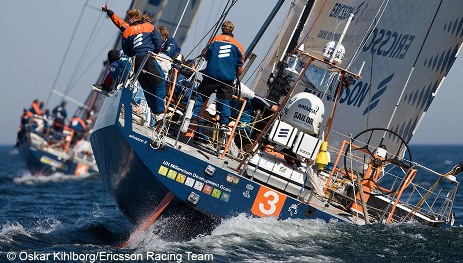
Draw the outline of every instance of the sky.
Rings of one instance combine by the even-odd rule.
[[[100,9],[103,4],[107,2],[112,10],[123,17],[132,0],[16,0],[14,1],[2,1],[2,14],[0,18],[0,24],[4,25],[4,31],[0,43],[0,57],[1,61],[0,78],[0,119],[2,124],[0,128],[0,145],[14,145],[23,108],[29,108],[32,101],[37,98],[49,103],[45,107],[52,109],[62,100],[60,96],[52,94],[48,100],[52,87],[61,92],[71,90],[67,95],[82,103],[91,90],[91,85],[95,83],[102,70],[102,65],[118,34],[118,30]],[[463,144],[463,122],[460,118],[463,112],[461,77],[463,70],[463,55],[459,56],[429,109],[410,144]],[[231,11],[227,19],[235,23],[235,38],[239,40],[246,49],[272,9],[277,0],[240,0]],[[201,9],[193,23],[190,36],[182,46],[182,53],[187,54],[202,36],[204,31],[216,21],[227,0],[203,0]],[[263,58],[266,45],[271,42],[271,36],[266,34],[256,48],[257,58]],[[268,32],[277,28],[291,0],[287,0]],[[68,111],[71,116],[76,108],[74,104],[68,102]],[[73,32],[81,15],[81,22],[74,36]],[[200,46],[192,55],[197,55],[204,46]]]

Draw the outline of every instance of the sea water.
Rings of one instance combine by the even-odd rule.
[[[461,190],[457,195],[454,209],[456,216],[455,226],[448,228],[433,228],[415,224],[401,224],[388,226],[380,224],[360,226],[336,222],[327,223],[319,220],[293,220],[277,221],[271,218],[250,218],[242,215],[224,221],[209,234],[196,237],[187,241],[173,241],[164,238],[162,231],[176,220],[171,218],[163,218],[154,223],[148,232],[138,235],[127,247],[119,248],[119,244],[127,239],[134,227],[119,211],[98,176],[79,177],[57,174],[48,177],[32,176],[27,170],[16,149],[11,146],[0,146],[0,244],[0,262],[134,262],[148,260],[158,262],[463,262],[463,199]],[[435,171],[446,172],[463,158],[463,148],[459,146],[411,146],[413,160],[427,165]],[[182,220],[182,224],[195,223]]]

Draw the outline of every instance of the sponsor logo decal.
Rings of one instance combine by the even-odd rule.
[[[46,156],[42,156],[40,159],[40,162],[56,168],[61,169],[66,169],[67,166],[60,162],[52,159]]]
[[[129,138],[130,138],[139,142],[146,144],[147,142],[147,141],[137,137],[131,134],[130,133]]]
[[[179,173],[176,179],[176,181],[180,183],[184,183],[186,179],[186,176],[180,173]]]
[[[363,105],[365,108],[365,103],[368,103],[368,94],[370,94],[371,84],[360,81],[354,80],[352,84],[348,88],[343,88],[340,94],[338,102],[340,104],[345,104],[349,106],[361,107]],[[369,105],[367,105],[363,112],[363,116],[364,115],[373,110],[378,104],[382,96],[388,88],[388,85],[394,77],[394,72],[381,81],[378,86],[376,91],[371,96]],[[310,92],[322,99],[323,96],[323,92],[305,89],[306,92]],[[324,98],[329,101],[334,101],[334,97],[329,95]]]
[[[195,181],[197,182],[195,183],[193,188],[199,191],[201,191],[204,185],[205,184],[199,181]]]
[[[312,108],[304,104],[299,103],[298,106],[298,108],[301,108],[309,112],[310,113],[316,114],[319,110],[319,106],[317,104],[315,108]]]
[[[167,173],[167,177],[174,180],[176,178],[177,174],[177,172],[173,170],[169,170],[168,175]]]
[[[363,52],[370,52],[371,54],[375,54],[379,56],[394,58],[399,59],[403,59],[406,55],[408,51],[414,40],[415,36],[410,34],[384,29],[375,28],[370,36],[370,41],[367,40],[362,49]]]
[[[213,187],[209,186],[211,185],[206,185],[203,190],[203,192],[209,195],[212,193]]]
[[[292,204],[288,209],[288,211],[290,215],[291,216],[296,215],[298,212],[298,204]]]
[[[218,189],[214,188],[211,195],[212,196],[216,198],[220,198],[221,193],[222,191]]]
[[[230,194],[224,192],[220,198],[220,200],[227,202],[228,202],[230,198]]]
[[[166,176],[169,169],[166,167],[165,166],[161,166],[158,171],[158,173],[164,176]]]
[[[163,161],[163,165],[159,167],[158,173],[177,182],[193,188],[206,194],[212,196],[225,202],[228,202],[231,196],[230,194],[232,190],[224,185],[215,182],[198,175],[167,161]],[[229,174],[227,177],[227,182],[231,182],[235,184],[239,183],[239,178],[235,176]],[[252,185],[248,185],[248,186],[252,187]]]
[[[313,118],[311,118],[305,115],[298,112],[295,112],[294,116],[293,117],[293,118],[302,122],[304,122],[308,124],[313,125]]]
[[[369,112],[377,106],[380,100],[380,98],[384,93],[386,90],[388,86],[387,85],[390,81],[393,78],[394,74],[392,74],[385,79],[378,85],[378,87],[377,91],[373,94],[371,98],[370,103],[366,109],[364,110],[363,115],[367,114]]]
[[[188,176],[185,182],[185,186],[186,185],[190,187],[193,187],[193,185],[195,181],[195,180],[189,177]]]

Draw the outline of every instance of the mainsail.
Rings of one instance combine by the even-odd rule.
[[[160,26],[162,25],[167,27],[171,36],[175,34],[175,38],[179,46],[181,46],[187,35],[193,20],[195,17],[202,0],[191,0],[187,1],[181,0],[134,0],[129,9],[139,9],[144,14],[149,14],[153,17],[155,26]],[[91,111],[79,109],[77,114],[87,120],[91,113],[95,121],[105,98],[106,97],[95,92],[91,92],[84,103],[91,109]],[[114,49],[120,49],[121,43],[120,36],[114,45]],[[106,68],[104,68],[99,78],[100,84],[106,75]]]
[[[368,128],[382,127],[392,130],[409,142],[460,50],[463,32],[463,2],[457,0],[445,1],[414,1],[400,0],[386,1],[347,0],[343,1],[316,1],[297,42],[304,45],[304,51],[321,59],[324,46],[330,41],[337,41],[351,13],[354,17],[342,43],[346,51],[344,60],[340,66],[356,73],[363,68],[360,79],[353,79],[348,87],[342,89],[331,129],[344,133],[356,134]],[[334,73],[330,73],[324,65],[319,64],[310,67],[295,92],[306,90],[322,97],[327,109],[326,115],[329,115],[338,76]],[[261,73],[256,82],[255,90],[261,93],[267,89],[267,81],[275,64],[275,59],[284,59],[281,50],[288,41],[286,37],[280,37],[261,69]],[[293,4],[292,19],[299,19],[302,8],[308,1],[295,0]],[[282,32],[293,32],[295,23],[285,22]],[[336,144],[341,143],[333,132],[330,139]]]

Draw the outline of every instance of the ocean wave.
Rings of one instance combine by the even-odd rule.
[[[41,175],[33,175],[28,172],[27,172],[21,176],[13,177],[13,181],[18,184],[26,184],[30,185],[35,184],[40,184],[54,182],[60,182],[76,180],[81,180],[89,178],[93,178],[97,175],[88,173],[83,175],[78,176],[74,175],[70,175],[57,172],[47,176]]]

